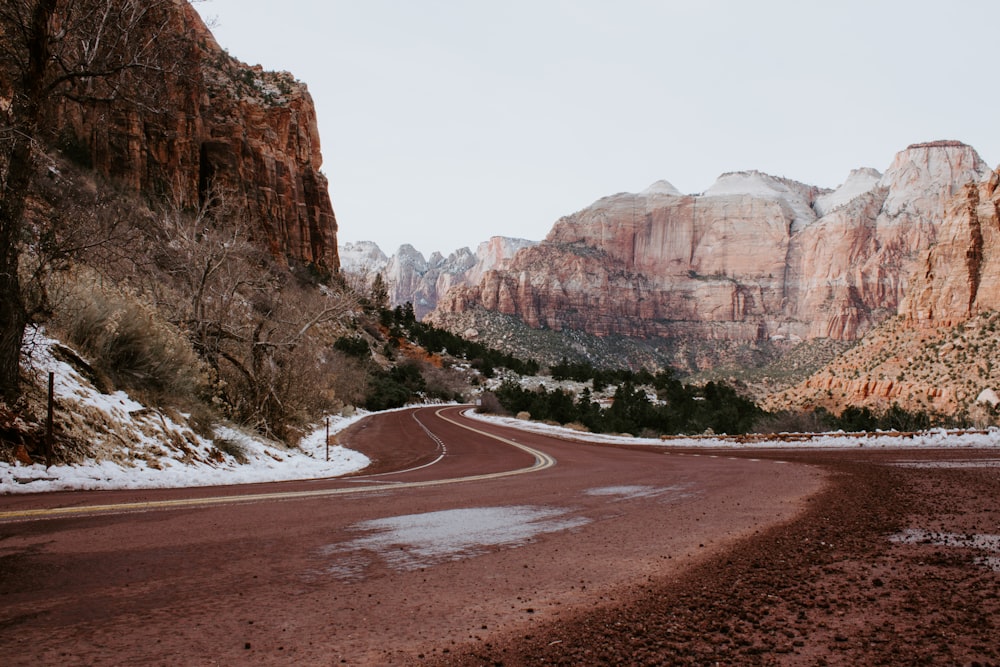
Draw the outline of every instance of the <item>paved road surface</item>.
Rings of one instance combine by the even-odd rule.
[[[413,664],[475,648],[587,610],[610,608],[648,586],[664,584],[737,540],[794,517],[823,485],[825,473],[815,466],[777,461],[596,446],[500,427],[463,417],[461,407],[415,409],[372,417],[344,436],[345,444],[370,454],[375,473],[331,480],[185,490],[60,493],[0,498],[0,664]]]

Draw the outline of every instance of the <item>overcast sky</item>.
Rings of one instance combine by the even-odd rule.
[[[324,160],[341,241],[374,240],[389,254],[406,242],[426,254],[475,245],[495,234],[541,240],[556,220],[610,193],[639,191],[663,178],[685,193],[703,192],[725,171],[754,169],[824,187],[836,187],[857,166],[886,170],[896,153],[912,143],[951,138],[970,143],[993,168],[1000,159],[1000,88],[996,81],[1000,3],[994,0],[906,1],[586,0],[209,0],[196,6],[231,56],[274,70],[287,70],[309,86],[317,107]]]

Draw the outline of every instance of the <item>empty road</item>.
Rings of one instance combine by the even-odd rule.
[[[364,474],[335,479],[248,486],[141,491],[61,493],[0,497],[0,661],[7,665],[48,664],[413,664],[470,650],[588,610],[610,608],[650,586],[663,584],[740,539],[794,518],[824,484],[825,472],[809,464],[591,445],[498,426],[462,416],[462,407],[426,407],[371,416],[340,438],[343,444],[371,456],[374,465]]]

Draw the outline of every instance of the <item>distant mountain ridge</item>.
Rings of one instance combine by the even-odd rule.
[[[495,236],[477,245],[475,253],[465,246],[445,256],[436,251],[427,259],[410,244],[403,244],[390,258],[372,241],[344,242],[338,249],[343,273],[370,277],[381,274],[389,289],[390,306],[413,303],[415,314],[419,320],[435,309],[439,298],[452,288],[477,284],[486,272],[503,268],[519,250],[533,246],[538,243],[524,239]]]
[[[454,316],[481,310],[512,316],[535,328],[582,331],[597,336],[619,335],[670,340],[694,339],[744,343],[822,338],[851,341],[897,310],[908,289],[911,276],[937,238],[948,200],[968,184],[982,182],[991,172],[973,148],[956,141],[915,144],[900,152],[883,175],[873,169],[855,170],[838,189],[831,191],[754,171],[726,173],[701,195],[682,195],[663,180],[643,192],[612,195],[556,222],[543,243],[521,250],[503,267],[485,272],[478,284],[456,287],[440,298],[430,321],[463,330],[469,319]]]

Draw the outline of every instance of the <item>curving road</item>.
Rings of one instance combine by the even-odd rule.
[[[823,484],[824,473],[813,466],[744,458],[696,456],[661,450],[625,449],[573,442],[465,418],[461,406],[398,411],[369,418],[340,438],[344,445],[367,453],[374,463],[365,474],[344,478],[237,487],[0,497],[0,655],[4,664],[411,664],[480,646],[586,610],[614,605],[654,582],[661,584],[741,538],[793,517]]]

